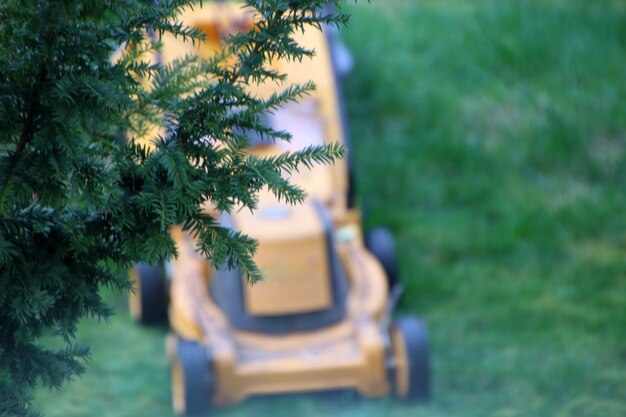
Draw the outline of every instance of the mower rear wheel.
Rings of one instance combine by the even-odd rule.
[[[129,308],[131,316],[138,322],[145,325],[154,325],[167,323],[168,319],[167,312],[168,305],[167,298],[167,287],[164,270],[163,266],[151,266],[143,263],[139,263],[134,266],[130,273],[130,278],[133,283],[134,291],[129,294]]]
[[[390,231],[385,228],[379,227],[368,231],[365,236],[365,243],[367,248],[379,261],[382,265],[387,277],[388,283],[390,289],[394,288],[399,282],[399,277],[395,251],[395,245],[393,237]]]
[[[214,390],[214,377],[211,357],[205,346],[197,342],[178,339],[174,356],[172,360],[171,373],[172,400],[174,411],[181,415],[194,415],[206,413],[210,408],[211,400]]]
[[[394,379],[395,395],[409,402],[417,402],[427,400],[430,395],[430,361],[427,329],[424,323],[415,317],[406,317],[397,320],[391,330],[392,351],[394,358]]]

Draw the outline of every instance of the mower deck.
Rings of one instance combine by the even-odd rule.
[[[358,229],[346,224],[343,229],[346,240],[339,244],[339,251],[343,265],[349,276],[359,277],[347,300],[348,315],[340,323],[320,330],[282,335],[268,335],[234,330],[229,324],[228,320],[210,296],[205,261],[198,255],[191,237],[179,231],[180,254],[171,267],[174,272],[170,290],[174,302],[170,304],[171,325],[177,334],[187,340],[195,340],[211,348],[215,376],[220,382],[214,393],[213,404],[220,405],[235,403],[251,395],[285,392],[298,392],[347,388],[354,389],[365,396],[381,396],[389,391],[385,364],[389,346],[384,329],[386,318],[387,290],[384,272],[377,262],[362,246],[359,235],[349,233]],[[174,339],[169,339],[168,352],[172,355],[175,349]]]

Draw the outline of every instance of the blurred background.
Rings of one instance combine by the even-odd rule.
[[[341,32],[355,59],[355,70],[345,84],[359,198],[368,216],[365,224],[390,226],[396,237],[402,276],[407,287],[399,311],[421,314],[429,325],[434,366],[434,393],[430,403],[412,408],[393,399],[365,400],[347,394],[258,398],[228,409],[213,411],[214,416],[418,416],[494,416],[622,417],[626,415],[626,0],[381,0],[373,2],[346,2],[353,21]],[[40,391],[36,403],[48,416],[171,416],[168,362],[163,349],[166,330],[137,327],[128,316],[125,295],[111,293],[106,297],[118,314],[107,324],[84,320],[78,337],[92,348],[87,373],[58,392]]]

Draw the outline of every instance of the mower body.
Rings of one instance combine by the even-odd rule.
[[[408,333],[391,324],[394,288],[384,261],[368,250],[362,231],[360,213],[352,204],[349,164],[344,159],[332,165],[316,166],[290,175],[290,180],[305,190],[309,196],[303,204],[291,206],[279,201],[268,191],[260,192],[258,209],[253,213],[242,209],[229,214],[211,212],[221,223],[255,239],[259,243],[254,259],[263,274],[263,280],[249,285],[237,270],[217,269],[198,252],[194,238],[177,227],[171,231],[180,255],[168,262],[168,314],[171,331],[166,344],[172,364],[172,398],[175,411],[192,415],[214,405],[221,406],[233,404],[253,395],[345,389],[354,390],[366,397],[385,396],[393,390],[400,396],[412,399],[426,397],[428,389],[428,357],[415,365],[415,351],[405,339],[409,337],[425,338],[425,330],[415,321]],[[316,51],[315,57],[298,62],[274,61],[275,70],[287,74],[286,84],[313,81],[318,88],[300,102],[286,105],[267,118],[273,129],[291,132],[292,142],[264,144],[250,148],[249,153],[265,156],[303,149],[307,146],[335,142],[348,146],[338,82],[346,65],[345,50],[336,44],[332,33],[311,28],[298,35],[298,43]],[[209,3],[184,15],[183,22],[204,30],[208,37],[205,45],[184,44],[174,39],[164,39],[162,58],[166,62],[187,53],[211,55],[219,50],[220,35],[236,30],[248,30],[254,26],[254,17],[233,3]],[[131,276],[140,290],[131,299],[131,311],[139,320],[149,306],[143,296],[144,274],[136,268]],[[279,90],[280,86],[265,84],[251,87],[257,95],[267,96]],[[416,365],[423,380],[416,380]]]

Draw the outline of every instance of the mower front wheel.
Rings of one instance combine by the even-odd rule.
[[[406,317],[397,320],[392,327],[391,332],[392,350],[394,358],[394,384],[396,396],[412,403],[428,400],[430,393],[430,361],[427,329],[424,323],[415,317]]]
[[[204,345],[197,342],[178,339],[171,366],[171,381],[173,410],[180,415],[196,415],[206,413],[210,408],[215,384],[212,359],[209,352]]]
[[[155,325],[167,323],[168,319],[167,313],[168,305],[167,286],[164,269],[162,265],[152,266],[143,263],[139,263],[134,266],[130,273],[130,278],[135,289],[129,294],[129,308],[131,316],[139,323],[146,325]]]

